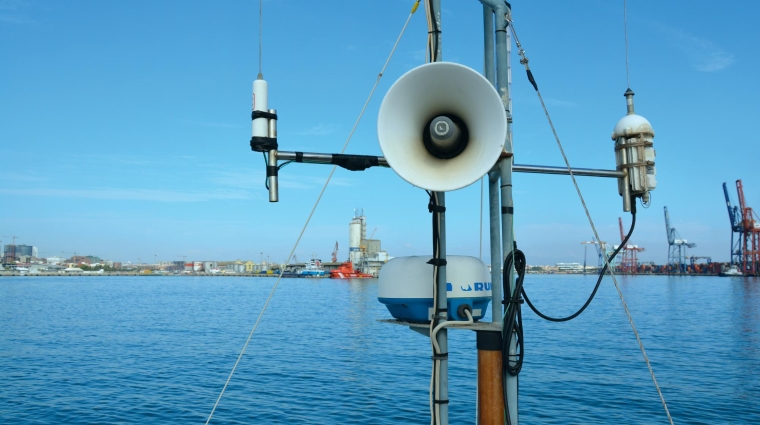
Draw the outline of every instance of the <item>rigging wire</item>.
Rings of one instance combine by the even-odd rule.
[[[342,154],[344,153],[363,116],[396,49],[401,39],[407,28],[412,16],[417,9],[420,0],[416,0],[378,76],[340,152]],[[241,360],[272,298],[285,270],[282,270],[278,276],[258,316],[250,333],[211,411],[205,423],[208,425],[225,392],[227,387]],[[303,227],[300,232],[294,245],[287,258],[286,263],[290,262],[299,243],[333,175],[338,166],[334,164],[309,214]]]
[[[628,35],[627,28],[627,0],[623,0],[624,12],[624,23],[625,45],[625,51],[626,73],[627,87],[630,88],[629,59]]]
[[[562,156],[593,232],[597,240],[601,240],[599,236],[584,199],[576,179],[563,148],[560,139],[554,126],[547,108],[528,64],[529,61],[520,43],[515,30],[513,22],[509,19],[509,27],[515,39],[516,46],[518,47],[518,53],[521,57],[520,63],[524,65],[529,80],[536,92]],[[649,371],[654,384],[664,408],[666,414],[671,425],[673,425],[673,421],[661,390],[659,386],[642,342],[614,273],[610,266],[608,257],[604,256],[604,260],[620,299],[624,310],[632,329]]]
[[[262,31],[263,17],[262,8],[263,0],[259,0],[259,49],[258,53],[259,57],[259,69],[258,78],[263,80],[262,67],[262,44],[263,46],[262,37],[263,33]]]

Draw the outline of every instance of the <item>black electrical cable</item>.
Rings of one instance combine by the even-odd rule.
[[[636,221],[636,200],[632,199],[631,205],[632,205],[631,211],[632,221],[630,229],[628,233],[622,242],[605,263],[600,273],[596,284],[590,296],[581,308],[570,316],[559,318],[551,317],[539,311],[531,302],[524,288],[522,288],[522,294],[531,310],[540,317],[546,320],[554,322],[562,322],[572,320],[583,312],[591,302],[595,296],[599,288],[603,278],[608,269],[608,264],[612,263],[613,260],[620,250],[626,246],[634,230]]]
[[[425,190],[429,197],[428,208],[429,212],[432,213],[432,228],[433,258],[430,262],[434,268],[434,276],[438,277],[439,269],[439,262],[437,261],[440,253],[439,216],[439,211],[436,193]],[[433,401],[432,416],[431,420],[433,424],[437,423],[437,410],[434,405],[436,400],[435,393],[439,386],[438,377],[436,373],[435,374],[437,358],[444,353],[437,353],[433,345],[433,369],[432,373],[433,381]],[[433,329],[439,324],[439,310],[442,308],[437,304],[438,298],[435,288],[437,288],[437,282],[433,282],[434,287],[433,296],[433,315],[431,319]],[[448,313],[444,307],[444,312]]]
[[[526,260],[523,252],[515,248],[505,259],[503,266],[503,292],[506,296],[503,302],[505,306],[502,327],[502,345],[501,349],[502,359],[502,385],[507,425],[511,424],[508,399],[507,375],[517,376],[522,368],[524,352],[521,307],[522,300],[520,296],[522,290],[526,266]],[[510,288],[509,279],[509,271],[514,266],[517,276],[514,291]],[[516,354],[510,356],[509,352],[514,337]]]
[[[524,253],[516,248],[506,256],[503,266],[503,277],[502,282],[505,298],[503,302],[505,306],[502,327],[502,385],[506,424],[511,425],[510,421],[507,382],[507,376],[518,376],[523,365],[524,351],[521,305],[523,301],[520,296],[521,294],[532,311],[545,320],[556,322],[562,322],[571,320],[581,314],[588,306],[595,296],[606,273],[608,268],[607,264],[612,262],[621,249],[626,246],[634,230],[636,221],[636,206],[635,199],[632,199],[632,223],[628,233],[620,245],[609,258],[602,269],[593,291],[582,307],[572,315],[561,318],[550,317],[542,313],[531,303],[523,286],[526,266],[526,261]],[[510,287],[509,280],[510,270],[514,266],[517,276],[513,291]],[[510,347],[514,340],[516,353],[512,355],[508,354]]]
[[[438,55],[437,57],[439,40],[438,33],[439,35],[440,31],[438,27],[432,0],[427,0],[427,7],[430,14],[430,24],[433,26],[428,28],[428,33],[433,35],[433,42],[431,47],[430,58],[430,62],[434,62],[438,61]]]

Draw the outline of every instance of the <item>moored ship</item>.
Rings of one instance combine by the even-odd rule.
[[[373,278],[374,276],[370,274],[355,270],[352,262],[348,261],[343,263],[336,269],[330,271],[330,277],[336,279],[361,278]]]
[[[306,264],[305,268],[297,273],[297,277],[309,277],[311,278],[326,277],[326,273],[321,264],[321,260],[317,259],[312,259]]]

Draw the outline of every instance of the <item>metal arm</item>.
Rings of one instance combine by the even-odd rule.
[[[362,171],[368,168],[377,166],[382,167],[389,167],[385,158],[381,156],[336,154],[280,151],[273,150],[269,152],[268,167],[276,167],[278,161],[290,161],[311,164],[333,164],[352,171]],[[512,172],[563,175],[570,175],[566,167],[514,164],[512,168]],[[624,171],[586,168],[572,168],[573,175],[580,176],[613,178],[622,179],[627,175]],[[277,174],[269,177],[270,202],[278,202],[278,195]]]

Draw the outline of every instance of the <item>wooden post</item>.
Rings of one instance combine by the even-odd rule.
[[[478,425],[504,425],[505,415],[505,409],[503,397],[501,339],[501,331],[477,331],[478,369]]]

